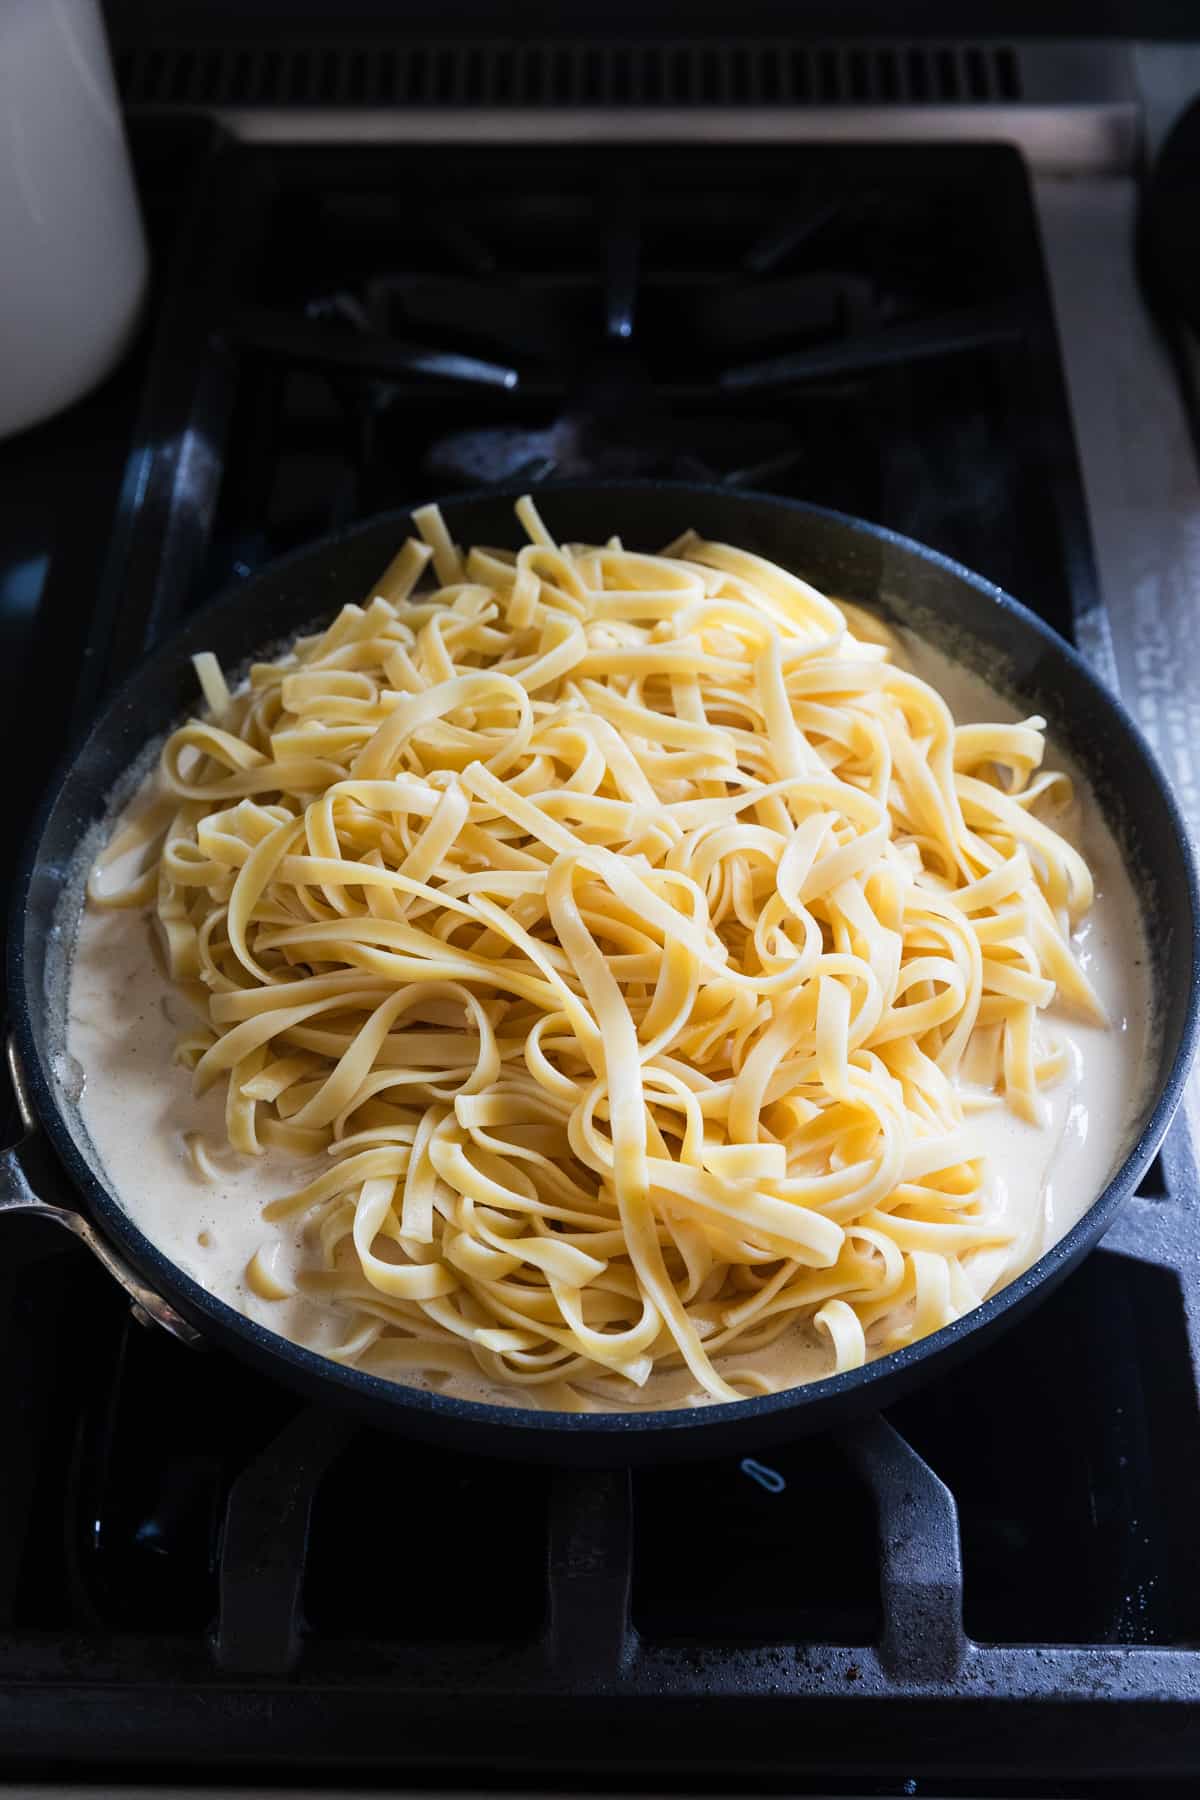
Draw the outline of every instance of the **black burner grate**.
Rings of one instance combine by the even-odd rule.
[[[676,39],[629,41],[470,39],[398,43],[339,40],[283,47],[275,43],[163,43],[125,50],[118,56],[118,78],[126,105],[166,107],[475,107],[526,108],[596,106],[774,106],[892,104],[1016,103],[1023,97],[1019,57],[1013,46],[983,42],[928,44]]]
[[[102,1275],[28,1226],[8,1229],[0,1281],[0,1771],[269,1778],[708,1783],[828,1791],[835,1778],[893,1793],[964,1775],[1064,1792],[1093,1774],[1184,1774],[1200,1754],[1200,1565],[1191,1511],[1200,1485],[1200,1198],[1182,1125],[1103,1247],[1021,1330],[881,1419],[741,1462],[608,1474],[491,1465],[351,1428],[215,1354],[200,1357],[136,1326]],[[139,143],[161,255],[176,241],[147,340],[123,375],[84,408],[0,457],[23,520],[68,517],[41,593],[0,580],[0,620],[43,711],[42,742],[86,717],[134,659],[201,597],[300,542],[367,512],[487,478],[594,472],[697,474],[837,504],[925,538],[1011,587],[1063,630],[1094,601],[1082,501],[1027,183],[1015,153],[992,149],[556,149],[283,151],[235,146],[159,122]]]

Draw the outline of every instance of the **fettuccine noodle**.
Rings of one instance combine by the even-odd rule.
[[[637,1393],[657,1369],[688,1369],[697,1397],[729,1402],[770,1385],[737,1361],[801,1322],[824,1334],[836,1371],[933,1332],[979,1302],[971,1259],[1016,1245],[970,1127],[976,1109],[1004,1105],[1033,1124],[1066,1059],[1042,1016],[1053,1001],[1103,1022],[1070,940],[1094,899],[1088,865],[1042,814],[1070,794],[1066,776],[1041,772],[1044,721],[957,727],[939,693],[898,664],[880,628],[758,556],[688,534],[661,555],[554,542],[528,499],[516,509],[530,540],[519,552],[456,546],[432,507],[366,598],[230,690],[214,658],[195,659],[209,714],[174,731],[161,753],[157,807],[117,834],[91,876],[93,901],[154,910],[172,977],[198,1015],[179,1047],[200,1092],[223,1085],[228,1144],[248,1157],[286,1150],[323,1158],[317,1177],[266,1207],[268,1220],[303,1218],[317,1265],[301,1278],[306,1293],[348,1317],[341,1358],[404,1380],[474,1372],[543,1406],[578,1410]],[[285,1294],[264,1246],[246,1276],[262,1299]],[[118,885],[113,870],[140,851],[139,872]]]

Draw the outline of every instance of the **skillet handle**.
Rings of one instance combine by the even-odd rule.
[[[81,1241],[131,1299],[133,1313],[140,1323],[156,1325],[190,1348],[206,1348],[202,1335],[144,1282],[80,1212],[44,1201],[36,1188],[44,1181],[53,1181],[53,1172],[30,1106],[22,1072],[11,1039],[8,1045],[8,1063],[26,1135],[16,1144],[0,1153],[0,1217],[20,1214],[49,1220]]]

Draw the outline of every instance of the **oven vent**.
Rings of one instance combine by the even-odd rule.
[[[1020,60],[1014,46],[987,43],[849,44],[725,39],[604,43],[566,40],[514,43],[497,40],[354,45],[346,42],[298,45],[153,44],[119,50],[118,79],[127,106],[227,108],[374,108],[759,107],[931,105],[1020,102],[1024,97]]]

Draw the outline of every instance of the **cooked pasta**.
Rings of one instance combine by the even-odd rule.
[[[286,1150],[322,1158],[316,1177],[269,1203],[267,1220],[301,1219],[314,1256],[303,1290],[347,1318],[341,1358],[400,1379],[475,1373],[544,1407],[586,1410],[638,1393],[656,1370],[687,1369],[696,1397],[729,1402],[770,1385],[740,1361],[801,1321],[824,1335],[836,1371],[935,1331],[979,1300],[972,1259],[1021,1252],[971,1130],[979,1109],[1005,1106],[1033,1124],[1067,1057],[1044,1018],[1053,1002],[1096,1024],[1104,1016],[1070,942],[1094,897],[1087,863],[1044,816],[1070,796],[1066,776],[1042,771],[1044,721],[957,726],[937,691],[901,666],[880,627],[758,556],[688,534],[657,556],[606,545],[557,545],[528,498],[516,509],[530,541],[519,551],[458,547],[432,507],[366,598],[230,687],[212,656],[195,659],[208,713],[173,732],[161,754],[157,804],[116,835],[91,875],[93,902],[153,909],[172,979],[197,1013],[179,1049],[200,1091],[223,1086],[228,1145],[246,1157]],[[264,1245],[245,1276],[261,1299],[286,1294]]]

